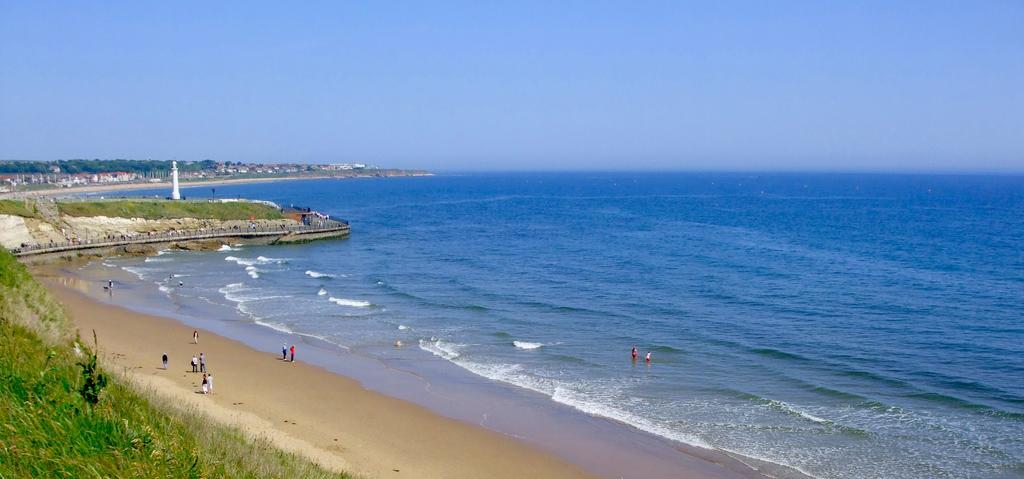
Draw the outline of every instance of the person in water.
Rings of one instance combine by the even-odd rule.
[[[651,357],[651,353],[650,351],[646,353],[645,361],[648,363],[650,363],[652,358]]]
[[[635,345],[634,345],[631,352],[632,360],[636,361],[638,358],[638,351]]]

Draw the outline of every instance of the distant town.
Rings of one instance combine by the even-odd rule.
[[[161,183],[169,181],[172,161],[140,160],[127,160],[73,159],[50,161],[28,161],[0,160],[0,193],[4,193],[120,184]],[[271,178],[306,177],[381,177],[430,175],[426,171],[382,168],[361,163],[313,164],[281,163],[267,164],[261,163],[203,161],[177,161],[179,176],[182,183]]]

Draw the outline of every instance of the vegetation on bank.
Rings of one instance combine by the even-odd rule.
[[[203,415],[181,410],[163,400],[138,393],[116,379],[108,382],[102,370],[89,371],[94,357],[88,348],[75,344],[64,311],[10,254],[0,249],[0,341],[7,353],[0,356],[0,478],[41,477],[69,478],[86,477],[193,478],[219,477],[242,478],[330,478],[347,476],[330,473],[300,457],[278,450],[265,441],[250,441],[238,430],[217,426]]]
[[[25,201],[15,200],[0,200],[0,214],[35,218],[39,217],[34,208],[27,207]]]
[[[229,220],[269,219],[282,219],[283,215],[275,208],[261,203],[237,202],[180,201],[145,200],[116,200],[112,201],[80,202],[58,202],[58,209],[62,215],[77,217],[89,217],[98,216],[153,219],[170,219],[187,218]]]

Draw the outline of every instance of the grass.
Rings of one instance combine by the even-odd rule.
[[[0,200],[0,214],[11,215],[34,218],[39,218],[38,213],[32,208],[26,207],[25,202],[16,200]]]
[[[61,215],[77,217],[102,216],[113,217],[155,219],[168,219],[187,218],[229,220],[268,219],[279,219],[284,218],[278,210],[270,206],[258,203],[239,202],[173,201],[147,200],[116,200],[112,201],[86,202],[61,202],[57,204]]]
[[[161,399],[148,396],[115,379],[102,391],[96,404],[87,403],[79,389],[84,380],[80,362],[87,360],[88,349],[76,349],[68,327],[57,328],[64,333],[52,342],[42,340],[32,323],[49,322],[69,323],[60,307],[11,255],[0,249],[0,342],[5,352],[0,357],[0,479],[29,477],[76,478],[82,477],[189,478],[225,477],[230,478],[329,478],[348,477],[326,471],[298,456],[278,450],[264,441],[250,441],[238,430],[217,425],[203,415],[190,411],[183,411]]]

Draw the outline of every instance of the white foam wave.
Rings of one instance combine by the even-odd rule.
[[[547,396],[557,402],[574,408],[588,414],[623,422],[646,432],[701,448],[713,448],[710,444],[696,436],[672,429],[659,422],[617,407],[609,402],[596,401],[588,394],[558,380],[537,377],[524,372],[521,364],[484,363],[467,360],[461,353],[464,345],[449,343],[434,338],[429,341],[420,339],[420,348],[437,356],[446,359],[472,373],[489,379],[503,382],[534,391]]]
[[[276,263],[281,264],[288,262],[286,258],[270,258],[263,256],[257,256],[256,261],[262,264]]]
[[[289,328],[285,325],[279,323],[267,321],[255,318],[252,321],[256,324],[262,326],[287,334],[294,334],[294,331]]]
[[[529,342],[523,341],[519,341],[515,340],[517,341],[513,341],[513,345],[517,348],[521,349],[530,350],[537,349],[543,347],[544,345],[543,343]]]
[[[317,272],[312,270],[307,270],[305,274],[313,278],[333,278],[333,275],[324,273]]]
[[[139,268],[128,266],[123,266],[122,269],[131,273],[138,277],[140,279],[144,279],[144,274],[152,270],[144,268]]]
[[[399,325],[398,328],[400,330],[407,330],[410,328],[407,326],[403,325]]]
[[[168,287],[163,285],[159,285],[158,288],[161,292],[166,293],[168,293],[172,291],[172,289]]]
[[[320,288],[317,294],[318,296],[322,296],[327,295],[327,291],[323,288]]]
[[[770,400],[768,403],[769,406],[783,411],[789,414],[801,417],[816,423],[825,424],[830,424],[833,422],[828,420],[803,411],[783,401],[775,400]]]
[[[423,350],[431,353],[439,357],[449,360],[453,360],[461,355],[461,349],[465,347],[465,345],[447,342],[440,340],[436,340],[432,338],[431,340],[425,340],[421,339],[419,342],[419,347]]]
[[[674,430],[657,421],[644,417],[606,403],[591,400],[585,395],[566,387],[556,386],[551,396],[552,400],[569,406],[591,415],[608,418],[628,424],[646,432],[694,446],[704,448],[711,449],[712,446],[700,438]]]
[[[217,290],[224,295],[225,299],[238,303],[246,301],[251,299],[242,296],[240,293],[246,290],[244,283],[238,282],[240,283],[231,283]]]
[[[153,262],[161,263],[170,262],[174,260],[169,258],[148,257],[144,259],[145,264],[146,263],[155,263]]]
[[[342,306],[363,308],[371,306],[371,302],[341,298],[330,297],[329,301]]]
[[[240,249],[225,244],[220,247],[217,251],[237,251]]]
[[[260,277],[259,273],[255,270],[248,270],[247,273],[251,278],[255,279],[259,279]]]
[[[232,261],[240,265],[247,266],[251,266],[257,263],[255,260],[240,258],[233,256],[224,257],[225,261]]]

